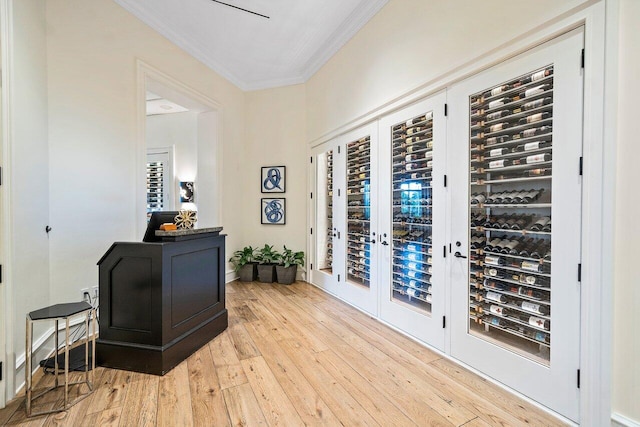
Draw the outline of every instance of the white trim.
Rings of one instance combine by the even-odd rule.
[[[437,92],[495,65],[529,50],[577,27],[585,25],[585,50],[584,137],[585,141],[584,164],[586,172],[583,181],[585,190],[583,202],[582,285],[581,360],[580,419],[583,424],[597,426],[610,424],[611,408],[611,351],[613,276],[613,215],[615,191],[615,163],[616,125],[615,102],[617,64],[608,63],[605,70],[605,34],[608,50],[606,54],[609,61],[617,59],[611,50],[616,50],[617,18],[611,14],[617,10],[615,0],[589,2],[527,33],[515,38],[512,42],[455,67],[432,80],[381,105],[310,142],[310,149]],[[605,33],[605,6],[608,26]],[[605,76],[607,87],[605,93]]]
[[[238,279],[238,276],[234,270],[227,270],[225,274],[225,283],[227,283],[227,284],[234,281]]]
[[[12,244],[13,238],[12,227],[11,194],[12,182],[10,172],[12,168],[11,156],[14,137],[12,116],[13,96],[13,15],[12,0],[0,0],[0,37],[2,56],[1,68],[2,90],[2,144],[3,180],[0,190],[0,231],[0,253],[2,257],[3,271],[3,282],[0,286],[2,310],[0,325],[3,329],[4,343],[0,342],[0,355],[5,371],[4,379],[0,384],[0,408],[4,407],[5,403],[14,397],[15,372],[9,372],[9,367],[13,366],[14,350],[14,317],[12,271]]]
[[[218,201],[215,216],[222,221],[222,196],[223,180],[221,163],[223,154],[223,129],[224,117],[222,105],[217,101],[141,60],[137,58],[136,62],[137,84],[136,92],[137,112],[137,145],[136,154],[138,167],[136,171],[136,191],[134,204],[137,208],[136,235],[141,238],[146,228],[146,170],[145,166],[146,152],[146,85],[147,79],[151,80],[178,92],[209,108],[209,111],[215,112],[217,121],[215,153],[216,162],[215,167],[216,178],[212,188],[214,196]]]
[[[613,413],[611,417],[612,425],[612,426],[617,427],[640,427],[640,422],[633,420],[618,413]]]
[[[301,71],[292,73],[278,78],[263,80],[246,81],[238,78],[221,62],[197,47],[198,43],[170,29],[165,23],[143,11],[139,5],[129,0],[113,0],[118,4],[173,43],[217,73],[244,91],[250,91],[304,83],[314,74],[345,44],[386,4],[389,0],[363,0],[354,11],[314,54],[309,56],[309,60],[304,65]]]

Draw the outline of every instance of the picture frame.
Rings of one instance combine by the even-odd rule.
[[[261,168],[261,193],[286,193],[286,166],[266,166]]]
[[[261,224],[268,225],[286,225],[286,198],[261,198]]]

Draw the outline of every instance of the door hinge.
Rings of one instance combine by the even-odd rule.
[[[581,384],[580,373],[580,369],[578,369],[577,372],[577,388],[579,389]]]
[[[580,262],[578,265],[578,282],[581,282],[582,274],[581,269],[582,271],[582,267]]]
[[[340,189],[338,189],[338,196],[340,196],[341,192],[340,193]]]
[[[3,379],[3,362],[0,362],[0,381],[4,380]]]
[[[0,282],[1,284],[3,280],[2,280],[3,278],[2,275],[3,277],[2,272],[2,267],[4,266],[0,265]]]
[[[310,196],[310,198],[313,199],[313,194],[311,191]]]
[[[445,257],[446,259],[447,250],[446,246],[447,245],[443,246],[443,257]]]
[[[446,316],[443,316],[442,319],[442,327],[445,328],[446,328]]]
[[[581,68],[584,69],[585,67],[585,49],[582,49],[581,54]]]
[[[310,158],[310,162],[312,165],[313,161],[313,156],[311,156]]]
[[[3,171],[1,166],[0,168],[0,184],[1,186],[3,181],[2,177],[3,179],[3,173],[2,173]]]
[[[444,105],[444,116],[448,116],[448,105],[446,102]]]
[[[313,229],[311,226],[310,230],[310,234],[313,235]]]
[[[338,146],[338,153],[340,153],[340,148],[342,147]]]
[[[583,159],[582,155],[579,159],[579,175],[582,176],[583,174]]]
[[[338,281],[339,283],[340,281],[340,274],[337,275]]]
[[[313,265],[311,262],[310,266],[310,270],[313,270]]]
[[[444,186],[446,189],[447,185],[447,176],[445,173],[444,178]]]

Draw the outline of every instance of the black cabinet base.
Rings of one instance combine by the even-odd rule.
[[[164,346],[156,346],[96,339],[96,356],[98,365],[106,367],[133,371],[157,375],[164,375],[200,348],[225,330],[228,325],[228,313],[226,308],[208,321],[191,330]]]

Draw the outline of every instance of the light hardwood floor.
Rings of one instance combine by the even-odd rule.
[[[338,425],[405,426],[546,426],[563,425],[558,420],[442,357],[323,292],[309,284],[298,282],[290,286],[235,282],[227,285],[227,305],[229,312],[229,328],[163,377],[102,368],[96,370],[96,391],[66,412],[25,419],[24,398],[17,398],[0,411],[0,425],[41,426],[150,426],[157,425],[180,426]],[[51,394],[39,409],[55,404],[60,394]],[[48,374],[39,382],[44,385],[52,380]]]

